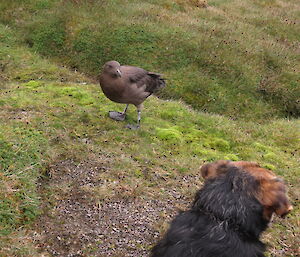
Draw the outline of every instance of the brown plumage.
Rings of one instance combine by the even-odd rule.
[[[134,129],[139,128],[140,124],[140,117],[142,108],[142,104],[145,100],[148,97],[152,94],[165,86],[165,81],[160,74],[149,72],[141,68],[132,66],[122,66],[116,61],[108,61],[104,66],[99,78],[100,85],[104,94],[112,101],[126,104],[126,108],[122,113],[110,111],[109,113],[109,117],[115,120],[122,121],[125,119],[126,112],[129,104],[132,104],[136,106],[138,114],[137,125],[135,126],[131,125],[127,125],[128,128]]]

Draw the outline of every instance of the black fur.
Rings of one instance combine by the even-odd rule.
[[[170,227],[165,236],[157,245],[153,247],[151,257],[264,257],[265,246],[259,239],[260,234],[267,228],[268,221],[263,218],[263,207],[253,195],[259,190],[259,185],[255,178],[239,169],[231,166],[227,173],[206,181],[202,189],[197,192],[194,202],[190,210],[179,213],[171,223]]]

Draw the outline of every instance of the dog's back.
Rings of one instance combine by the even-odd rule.
[[[218,176],[207,179],[202,189],[198,191],[191,209],[181,213],[173,220],[168,231],[165,236],[152,250],[151,257],[264,257],[265,246],[259,239],[260,234],[266,229],[269,221],[263,217],[264,206],[257,200],[260,184],[253,176],[237,167],[228,165],[226,172]]]

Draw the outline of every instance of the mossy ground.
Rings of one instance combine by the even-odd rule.
[[[221,114],[235,119],[239,118],[257,120],[267,120],[274,117],[298,117],[300,112],[299,100],[300,96],[299,82],[299,55],[298,51],[299,33],[299,5],[297,0],[282,1],[278,0],[266,1],[213,0],[209,1],[153,0],[142,1],[132,0],[97,1],[81,0],[70,0],[66,1],[54,0],[3,1],[0,5],[0,19],[3,23],[16,28],[22,39],[32,50],[93,76],[97,75],[101,66],[108,60],[114,59],[123,64],[135,65],[164,74],[169,80],[168,87],[160,94],[166,98],[181,99],[198,110]]]
[[[190,174],[197,174],[201,163],[221,159],[257,161],[285,179],[289,188],[289,194],[295,209],[286,220],[275,219],[264,238],[270,245],[268,253],[271,256],[280,256],[282,249],[291,249],[290,255],[283,251],[284,256],[297,256],[295,248],[299,243],[299,134],[300,124],[298,119],[270,119],[266,124],[259,124],[254,120],[235,120],[225,116],[197,112],[181,101],[163,100],[154,97],[147,99],[142,116],[142,127],[138,132],[124,129],[125,123],[120,123],[110,120],[107,116],[108,110],[120,110],[124,107],[113,103],[103,96],[98,85],[94,84],[82,74],[57,65],[40,56],[20,42],[20,32],[4,25],[0,25],[0,108],[0,204],[0,256],[40,256],[28,234],[36,218],[40,213],[41,200],[37,190],[37,180],[42,176],[48,177],[51,164],[67,159],[78,163],[84,160],[96,160],[98,156],[108,154],[114,158],[110,172],[104,175],[108,185],[104,190],[100,189],[94,194],[97,199],[115,197],[114,185],[113,181],[119,180],[120,186],[134,188],[138,186],[144,190],[134,190],[126,197],[139,197],[145,194],[151,198],[166,197],[161,185],[149,180],[144,171],[163,177],[167,187],[180,188],[184,194],[192,196],[195,192],[178,184],[178,178]],[[131,43],[131,33],[139,34],[143,28],[135,26],[129,31],[122,25],[115,34],[119,47],[111,49],[103,58],[107,58],[114,55],[124,61],[131,59],[132,64],[142,65],[146,63],[149,69],[158,69],[162,67],[172,79],[170,83],[170,94],[178,89],[183,90],[183,85],[194,90],[193,83],[194,73],[200,66],[178,64],[172,56],[169,63],[160,63],[160,57],[152,58],[157,53],[150,48],[156,41],[155,33],[165,33],[166,39],[170,36],[168,30],[142,34],[133,42],[139,44],[146,42],[144,51],[153,53],[144,59],[139,59],[140,53],[127,54],[114,52]],[[188,37],[194,37],[183,29],[199,25],[192,23],[188,23],[187,6],[178,1],[146,1],[140,6],[133,1],[125,1],[129,6],[127,12],[134,10],[140,15],[142,9],[143,17],[156,18],[146,12],[145,6],[157,8],[165,24],[176,16],[180,24],[185,24],[184,28],[178,27],[179,32]],[[216,91],[207,92],[215,99],[217,93],[220,101],[210,105],[212,109],[217,105],[225,109],[226,90],[218,86],[223,75],[216,75],[216,79],[204,74],[219,74],[217,69],[210,73],[201,73],[204,81],[208,81]],[[46,6],[50,10],[60,1],[14,1],[14,4],[26,4],[28,12],[38,19]],[[79,69],[88,70],[92,62],[91,71],[95,71],[103,59],[97,57],[94,62],[78,52],[73,58],[83,58],[75,63],[84,65]],[[182,43],[182,35],[173,38],[170,52],[165,52],[165,56],[178,52],[178,56],[187,54],[177,46]],[[29,32],[28,37],[33,40],[33,49],[42,53],[43,45],[36,45],[34,35],[41,41],[44,37],[44,32],[34,27],[38,32]],[[275,10],[277,4],[284,5],[278,1],[254,1],[259,8],[271,6]],[[83,45],[81,40],[75,48],[81,51],[90,51],[90,57],[97,51],[89,45]],[[31,26],[27,14],[23,18],[23,10],[17,9],[20,14],[18,22],[26,27]],[[136,110],[131,106],[126,122],[132,123],[136,122]],[[2,21],[18,13],[10,13],[11,4],[7,4]],[[84,26],[99,26],[94,22],[84,24],[82,20],[82,29],[77,33],[89,33]],[[222,10],[213,8],[211,12],[224,11],[231,5],[223,5]],[[60,40],[53,43],[53,51],[59,49]],[[110,8],[114,6],[118,10],[119,1],[111,1]],[[115,18],[115,24],[123,24],[124,20]],[[211,19],[224,19],[223,15],[215,15]],[[48,187],[49,201],[53,195],[52,189]],[[212,1],[211,6],[218,6],[219,1]],[[291,29],[289,40],[295,40]],[[292,55],[294,49],[286,50],[288,55]],[[81,1],[68,1],[71,6]],[[163,9],[153,6],[154,2],[161,5]],[[55,57],[60,56],[61,52],[50,54]],[[268,33],[272,34],[274,29],[271,25]],[[291,66],[295,65],[292,59],[288,59]],[[270,103],[262,102],[259,108]],[[89,37],[84,44],[91,44]],[[293,5],[293,1],[288,1],[286,5]],[[83,11],[80,15],[87,15],[87,11]],[[73,63],[74,59],[69,59],[68,64]],[[270,67],[275,63],[269,59]],[[215,62],[211,69],[218,67]],[[137,16],[136,21],[140,21],[141,17]],[[73,16],[69,16],[71,25]],[[191,10],[192,15],[196,15],[195,11]],[[253,5],[253,11],[258,10]],[[219,28],[218,33],[224,31]],[[73,7],[72,11],[78,14]],[[244,109],[245,113],[249,106]]]

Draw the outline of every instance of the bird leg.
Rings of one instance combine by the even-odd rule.
[[[137,120],[137,124],[135,125],[127,124],[126,127],[127,128],[134,130],[139,129],[140,127],[141,113],[142,105],[138,105],[137,108],[137,113],[138,115]]]
[[[125,115],[126,115],[126,114],[129,104],[126,104],[126,106],[122,114]]]
[[[141,111],[139,110],[137,111],[138,115],[137,122],[137,126],[139,129],[140,125],[141,115]]]
[[[123,112],[122,113],[120,112],[113,111],[109,111],[109,116],[110,118],[115,120],[118,121],[124,121],[126,116],[126,112],[128,108],[128,105],[130,104],[127,104]]]

